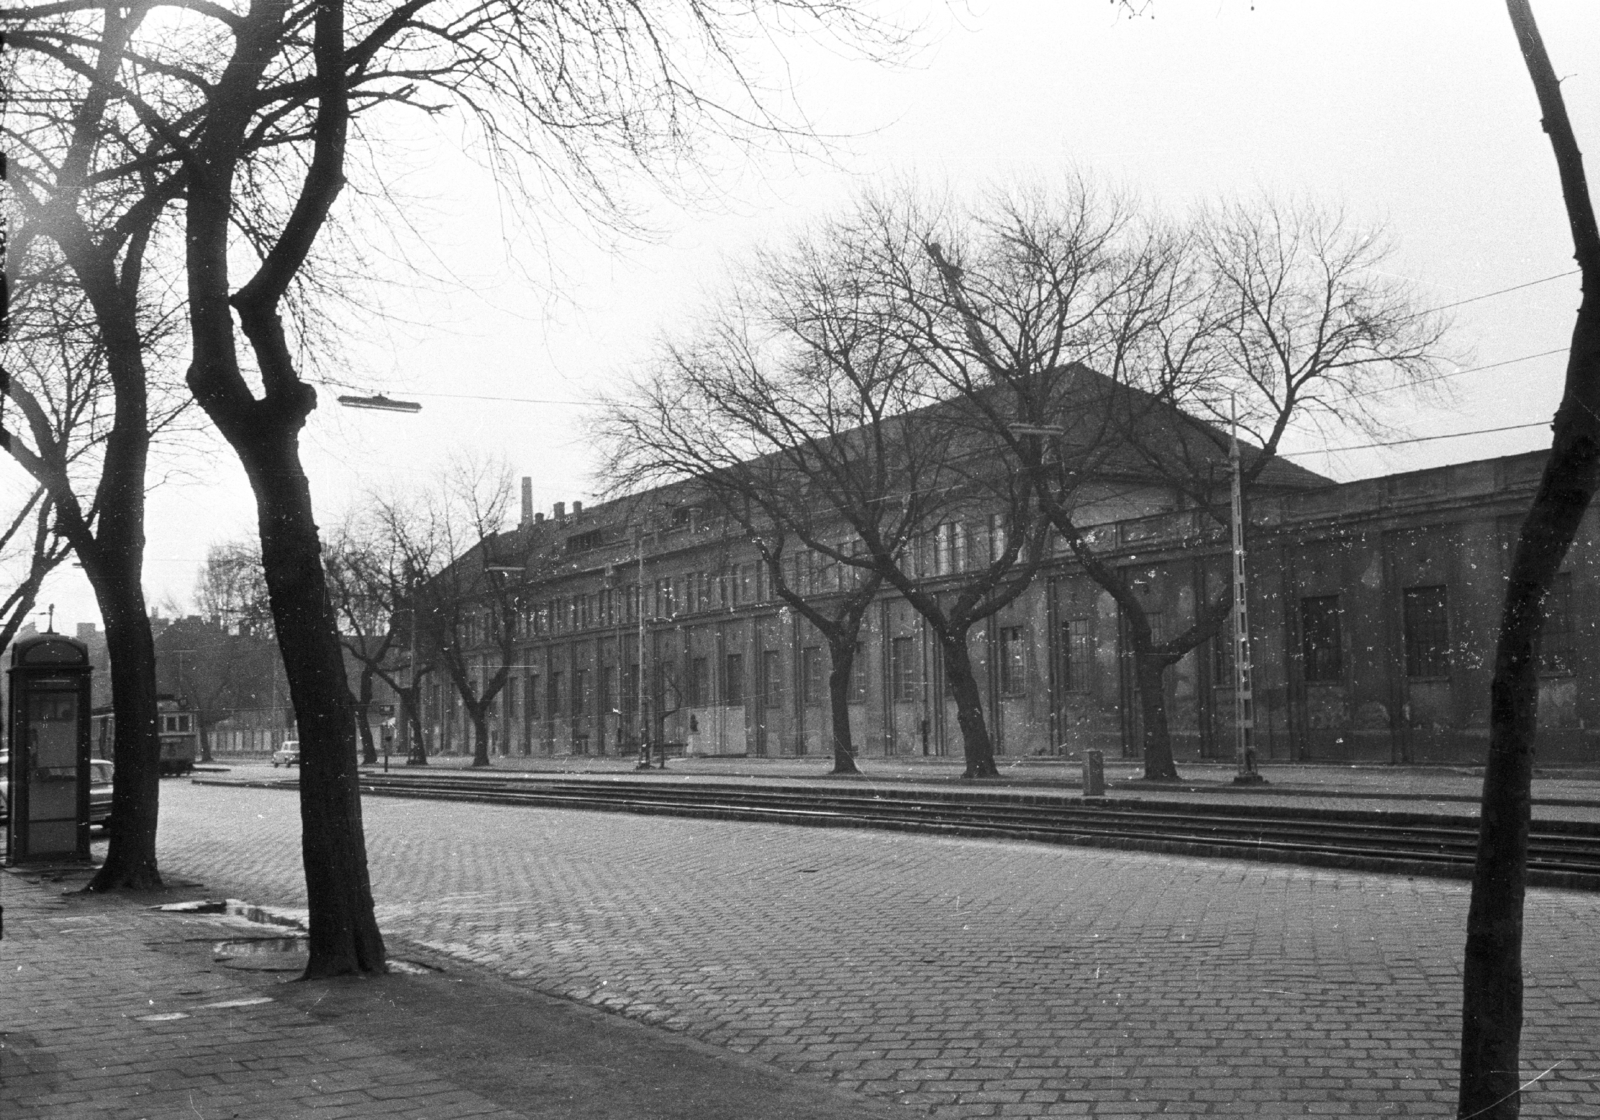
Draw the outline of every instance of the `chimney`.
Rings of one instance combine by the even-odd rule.
[[[573,517],[576,518],[582,514],[583,508],[583,503],[580,501],[573,501]]]
[[[532,522],[533,518],[532,487],[531,477],[525,476],[521,479],[521,512],[520,525],[525,526]]]
[[[542,524],[545,519],[545,514],[541,511],[534,513],[533,520],[535,524]]]
[[[76,638],[80,641],[91,641],[96,637],[97,627],[95,623],[78,623],[76,626]]]
[[[566,515],[565,502],[556,502],[553,506],[553,515],[555,520],[560,521],[564,520]]]

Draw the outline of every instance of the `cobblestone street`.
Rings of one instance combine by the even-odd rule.
[[[1453,1115],[1465,883],[1124,852],[656,817],[368,798],[365,809],[373,884],[384,932],[484,964],[527,983],[901,1102],[908,1112],[952,1116]],[[1593,948],[1600,896],[1538,889],[1528,895],[1528,1020],[1524,1040],[1525,1116],[1600,1116],[1600,959]],[[166,877],[202,881],[208,893],[281,906],[303,906],[296,795],[287,791],[166,784],[162,788],[161,860]]]

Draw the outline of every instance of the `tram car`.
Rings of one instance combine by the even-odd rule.
[[[162,775],[183,775],[192,771],[198,754],[198,728],[194,715],[183,701],[167,693],[158,696],[158,725],[160,741],[160,771]],[[91,716],[91,753],[96,757],[115,760],[114,720],[112,707],[94,709]]]

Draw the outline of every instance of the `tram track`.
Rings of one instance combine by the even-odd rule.
[[[1143,850],[1456,878],[1470,876],[1477,845],[1477,821],[1470,817],[1400,811],[1346,810],[1249,803],[1216,804],[1123,797],[1081,799],[1019,791],[896,789],[882,787],[813,789],[771,784],[643,780],[586,780],[451,774],[366,774],[360,788],[368,795],[710,818],[818,827],[876,829]],[[1531,884],[1600,891],[1600,823],[1543,820],[1533,823],[1528,864]]]

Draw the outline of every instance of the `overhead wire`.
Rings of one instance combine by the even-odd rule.
[[[418,397],[581,407],[601,403],[597,398],[579,399],[534,398],[492,395],[410,391],[408,395]],[[1431,314],[1577,275],[1580,270],[1573,269],[1545,277],[1482,293],[1415,312],[1414,316]],[[1352,396],[1366,396],[1482,371],[1564,352],[1566,347],[1556,349],[1456,371],[1396,386],[1377,389]]]

